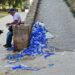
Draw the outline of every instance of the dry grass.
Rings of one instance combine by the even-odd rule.
[[[7,15],[9,13],[5,12],[0,12],[0,18],[1,18]]]

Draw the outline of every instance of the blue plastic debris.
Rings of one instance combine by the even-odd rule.
[[[21,57],[22,59],[22,55],[20,54],[8,54],[6,58],[10,60],[16,59],[16,62],[19,62],[20,60]]]
[[[32,31],[30,37],[30,43],[28,48],[23,50],[19,53],[15,55],[8,55],[7,58],[10,59],[17,59],[17,60],[22,58],[26,56],[26,55],[36,57],[37,55],[41,55],[40,54],[45,56],[46,59],[48,56],[55,54],[51,52],[52,53],[46,52],[45,53],[44,48],[47,48],[48,43],[48,39],[46,37],[46,33],[48,32],[46,28],[45,29],[45,24],[40,22],[35,22],[32,28]]]
[[[16,61],[10,60],[8,60],[8,63],[11,64],[16,63]]]
[[[54,66],[54,64],[48,64],[49,68],[50,67]]]
[[[49,32],[46,33],[46,38],[51,39],[53,39],[55,37]]]
[[[54,53],[48,53],[50,52],[46,53],[46,55],[44,57],[46,58],[52,55],[54,55]]]
[[[7,48],[8,51],[12,51],[16,49],[13,47]]]
[[[13,65],[12,70],[27,70],[36,71],[41,70],[37,68],[33,68],[28,66],[20,65],[16,65],[18,66],[14,66]]]

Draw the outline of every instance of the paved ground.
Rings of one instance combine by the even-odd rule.
[[[1,62],[3,62],[1,59],[0,63],[0,75],[75,75],[75,52],[58,52],[56,53],[54,54],[56,55],[51,56],[46,59],[45,60],[43,56],[40,57],[39,55],[37,58],[33,59],[27,59],[29,58],[25,59],[24,59],[19,62],[11,64],[7,63],[8,62],[4,60],[4,62],[7,62],[3,64],[1,64]],[[13,65],[19,65],[20,64],[33,67],[34,69],[34,67],[39,69],[41,69],[37,71],[25,70],[12,70],[11,67]]]
[[[49,44],[59,48],[63,50],[74,50],[75,48],[75,18],[73,18],[72,14],[69,9],[65,2],[63,1],[65,0],[41,0],[41,3],[38,15],[38,20],[44,22],[46,25],[48,29],[55,37],[55,39],[49,41]]]
[[[75,22],[74,18],[73,18],[71,13],[70,13],[68,8],[64,2],[62,1],[64,0],[42,0],[41,6],[38,18],[39,20],[44,22],[44,24],[45,22],[48,29],[52,34],[56,36],[54,39],[50,39],[49,41],[49,45],[52,45],[59,48],[63,48],[64,50],[67,49],[67,51],[57,52],[55,52],[55,55],[51,56],[46,59],[42,56],[38,56],[37,58],[33,59],[29,59],[29,58],[21,60],[20,62],[15,63],[11,64],[7,63],[7,60],[3,60],[2,58],[3,56],[3,59],[8,52],[2,47],[2,44],[6,43],[5,42],[5,37],[6,37],[3,33],[0,37],[1,40],[0,44],[1,42],[0,49],[0,75],[75,75],[75,52],[71,51],[68,50],[71,49],[73,50],[75,48],[74,44],[75,46],[75,38],[74,40],[75,36],[74,34],[75,30],[74,29],[75,25],[74,27]],[[41,69],[39,71],[17,70],[16,71],[12,70],[11,69],[9,66],[21,64],[34,67],[39,68]],[[5,22],[8,22],[10,18],[8,17],[10,16],[6,17],[2,19],[1,18],[0,25],[1,23],[0,27],[1,26],[0,28],[4,30],[5,29],[4,33],[6,34],[7,32],[7,30],[5,26]]]

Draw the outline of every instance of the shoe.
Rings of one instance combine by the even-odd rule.
[[[12,46],[8,46],[6,43],[5,45],[2,45],[6,48],[8,48]]]
[[[4,33],[2,32],[4,31],[0,30],[0,34]]]

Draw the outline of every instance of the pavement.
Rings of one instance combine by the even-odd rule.
[[[69,50],[73,51],[75,48],[75,19],[70,11],[69,7],[67,5],[64,1],[65,0],[41,0],[40,6],[37,19],[40,21],[45,23],[47,28],[51,34],[52,34],[56,37],[52,40],[51,38],[49,41],[49,45],[55,46],[56,47],[60,49],[60,51],[64,50],[68,51]]]
[[[45,60],[44,56],[37,56],[36,58],[32,58],[28,57],[23,59],[18,62],[10,64],[9,65],[8,60],[2,59],[7,56],[5,55],[12,52],[10,52],[6,51],[5,48],[4,49],[2,45],[6,42],[5,41],[6,35],[4,35],[7,34],[7,29],[5,25],[10,19],[10,16],[7,16],[1,19],[0,21],[1,27],[0,27],[3,31],[4,29],[4,34],[1,35],[0,36],[1,41],[0,44],[1,44],[0,47],[0,75],[75,75],[75,34],[74,36],[75,32],[74,25],[75,24],[75,20],[72,15],[70,11],[69,10],[69,9],[63,0],[42,0],[40,7],[39,13],[37,14],[39,14],[37,18],[38,20],[43,22],[47,25],[46,26],[50,33],[54,35],[56,37],[53,39],[49,39],[49,46],[52,46],[53,49],[54,50],[51,50],[51,48],[50,48],[47,50],[52,51],[55,53],[54,55],[50,56],[46,59]],[[40,69],[38,71],[24,70],[13,70],[12,71],[11,66],[16,65],[20,65],[20,64]],[[59,48],[56,50],[54,47]]]
[[[51,56],[46,59],[42,56],[37,56],[36,58],[32,59],[28,57],[28,58],[23,59],[19,62],[14,63],[10,64],[6,62],[9,62],[4,60],[4,62],[6,63],[2,64],[1,63],[3,60],[0,61],[0,75],[75,75],[75,52],[69,52],[65,51],[63,52],[56,52],[55,55]],[[34,68],[40,69],[36,71],[32,70],[21,70],[23,69],[12,70],[12,66],[18,65],[22,65],[20,64]]]

